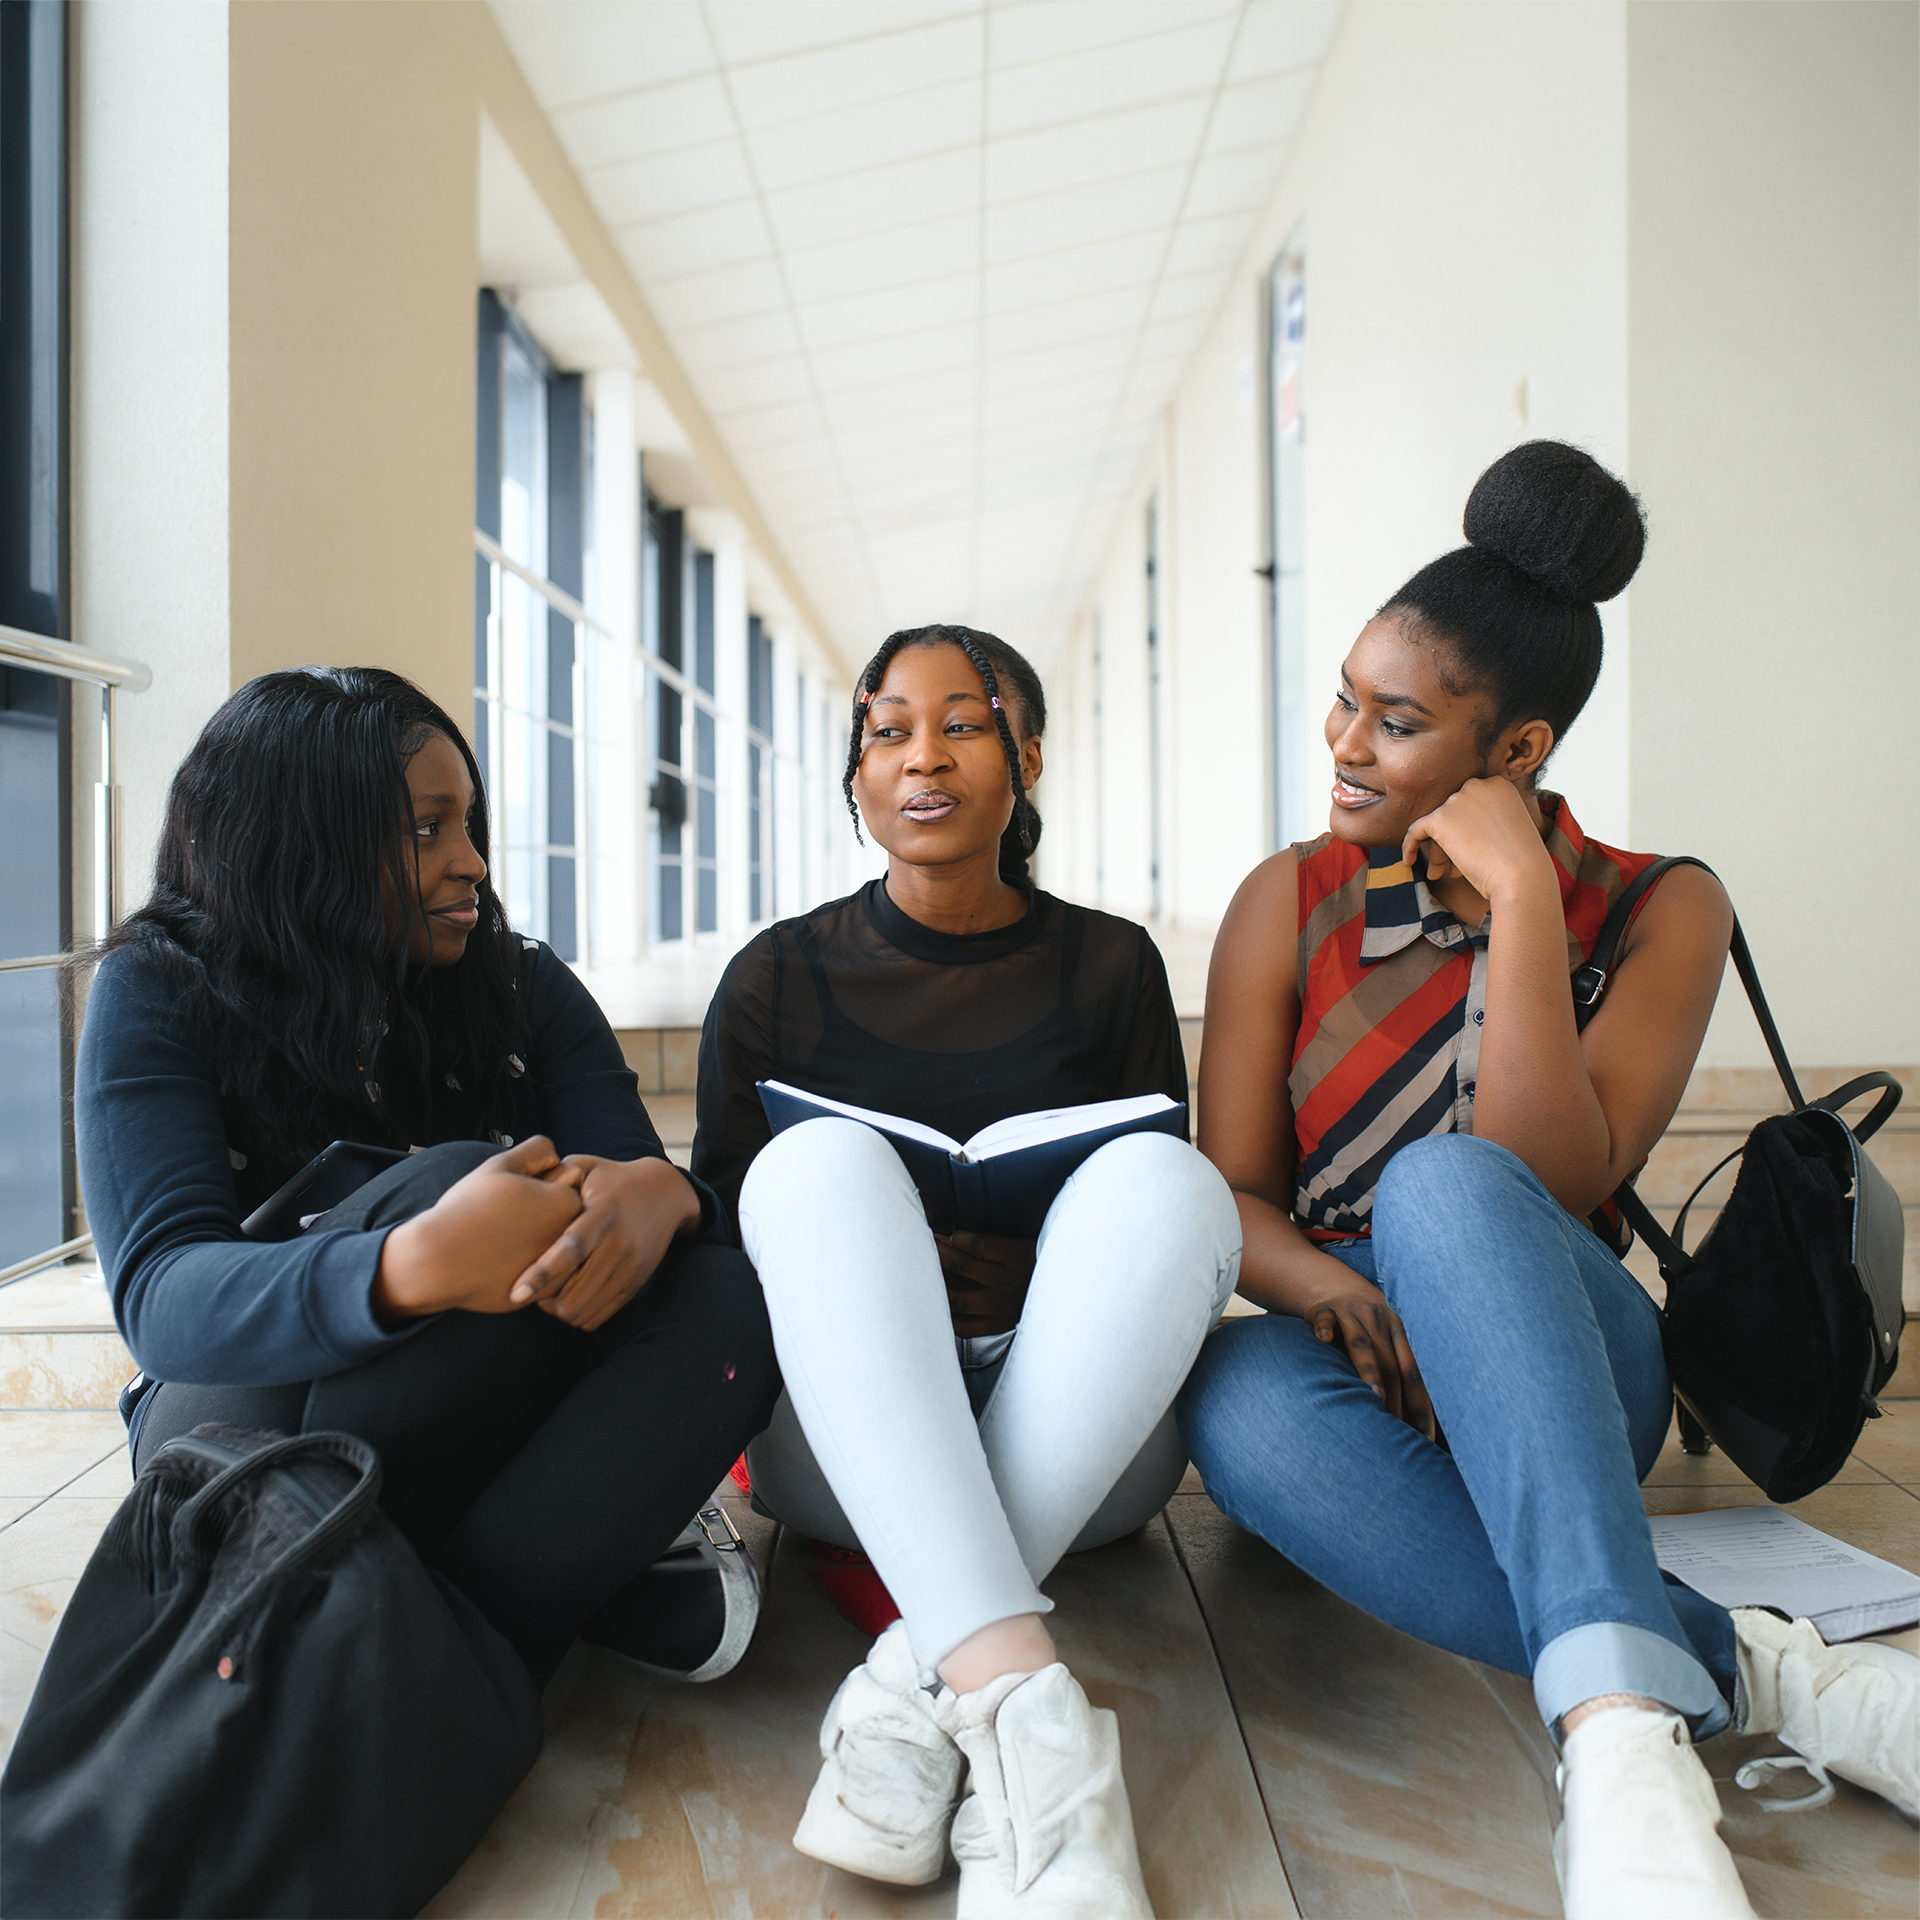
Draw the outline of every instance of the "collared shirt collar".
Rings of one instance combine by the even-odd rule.
[[[1396,846],[1369,848],[1360,960],[1364,966],[1386,959],[1422,937],[1443,949],[1466,944],[1479,930],[1469,931],[1432,896],[1423,878],[1417,877]],[[1585,837],[1561,796],[1542,791],[1539,796],[1563,908],[1567,905],[1585,846]]]

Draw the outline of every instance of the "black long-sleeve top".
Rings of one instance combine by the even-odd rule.
[[[388,1330],[373,1316],[372,1287],[387,1230],[312,1232],[282,1243],[243,1240],[239,1223],[292,1169],[267,1169],[223,1113],[212,1066],[184,1029],[156,965],[135,947],[115,952],[100,967],[90,996],[76,1070],[76,1130],[82,1189],[120,1332],[141,1368],[157,1379],[197,1384],[270,1385],[326,1377],[363,1363],[426,1322]],[[516,1083],[512,1139],[547,1133],[561,1154],[580,1152],[624,1160],[665,1155],[606,1017],[570,969],[546,946],[528,939],[520,945],[520,996],[528,1028],[526,1071]],[[719,1233],[716,1201],[703,1186],[701,1235]]]
[[[754,1083],[769,1077],[832,1098],[913,1119],[962,1140],[997,1120],[1037,1109],[1159,1092],[1185,1102],[1189,1081],[1162,958],[1144,927],[1035,891],[1025,917],[1007,928],[961,937],[932,930],[907,917],[877,879],[855,894],[763,930],[731,961],[707,1014],[700,1051],[694,1170],[717,1191],[731,1225],[747,1167],[771,1135]]]

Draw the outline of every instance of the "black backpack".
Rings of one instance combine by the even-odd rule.
[[[1715,1443],[1773,1500],[1790,1503],[1826,1484],[1847,1460],[1867,1419],[1879,1416],[1875,1395],[1896,1369],[1901,1332],[1904,1223],[1900,1198],[1862,1148],[1900,1103],[1902,1084],[1884,1070],[1863,1074],[1814,1101],[1806,1100],[1791,1069],[1737,918],[1730,952],[1793,1110],[1766,1118],[1698,1184],[1667,1234],[1627,1182],[1612,1196],[1623,1218],[1656,1255],[1667,1287],[1663,1342],[1686,1451],[1704,1454]],[[1705,865],[1684,855],[1657,861],[1639,875],[1610,911],[1588,963],[1573,975],[1577,1023],[1584,1028],[1603,996],[1620,940],[1645,892],[1674,865]],[[1742,1163],[1719,1217],[1690,1255],[1683,1246],[1687,1213],[1708,1182],[1734,1158]],[[1838,1110],[1875,1089],[1881,1097],[1857,1125],[1849,1128]]]
[[[70,1600],[0,1783],[0,1907],[11,1920],[58,1916],[379,1916],[415,1914],[462,1863],[536,1756],[542,1739],[538,1696],[520,1658],[463,1595],[428,1570],[376,1504],[381,1467],[371,1446],[344,1432],[288,1437],[207,1425],[157,1451],[107,1529]]]

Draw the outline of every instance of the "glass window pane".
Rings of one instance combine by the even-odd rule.
[[[64,1160],[62,1054],[56,974],[50,969],[0,974],[0,1084],[7,1088],[0,1134],[0,1264],[8,1264],[62,1243],[66,1238],[63,1169]]]
[[[576,864],[573,855],[556,855],[547,858],[548,886],[549,943],[558,956],[570,962],[578,960],[576,914]]]
[[[555,847],[575,846],[575,744],[564,735],[549,731],[546,737],[547,765],[547,824],[546,843]]]
[[[662,859],[658,866],[658,885],[656,938],[663,941],[681,939],[684,933],[682,906],[682,870],[679,861]]]
[[[717,872],[711,866],[701,866],[698,876],[698,930],[702,932],[717,932],[718,921],[717,902],[718,897]]]

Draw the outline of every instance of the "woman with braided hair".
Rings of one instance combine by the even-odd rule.
[[[757,1502],[805,1535],[866,1550],[903,1613],[836,1694],[822,1732],[823,1767],[795,1839],[808,1855],[898,1885],[937,1879],[949,1844],[961,1865],[960,1914],[1147,1914],[1112,1713],[1094,1710],[1055,1651],[1039,1586],[1063,1554],[1136,1530],[1162,1508],[1186,1467],[1169,1406],[1233,1289],[1241,1243],[1226,1182],[1187,1144],[1162,1134],[1130,1134],[1094,1152],[1056,1197],[1037,1240],[931,1231],[913,1183],[885,1136],[848,1118],[818,1118],[771,1136],[754,1083],[775,1078],[830,1099],[911,1118],[962,1140],[995,1121],[1036,1109],[1188,1089],[1177,1024],[1159,954],[1140,926],[1051,898],[1028,879],[1045,712],[1038,676],[1004,641],[960,626],[894,633],[859,676],[844,785],[850,807],[889,855],[885,880],[761,933],[728,967],[703,1033],[695,1168],[731,1204],[765,1292],[787,1390],[748,1458]]]

